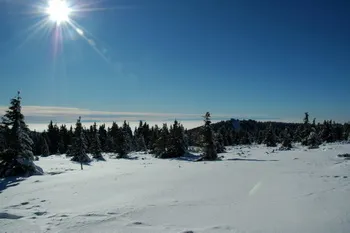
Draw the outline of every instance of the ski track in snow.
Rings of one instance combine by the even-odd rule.
[[[25,232],[59,232],[63,233],[74,232],[118,232],[132,233],[145,232],[156,233],[161,232],[188,233],[231,232],[240,233],[305,232],[312,233],[341,232],[348,233],[350,228],[350,203],[348,199],[350,195],[350,161],[337,157],[338,153],[350,153],[350,144],[328,144],[314,150],[305,150],[301,145],[291,151],[279,151],[261,146],[238,146],[228,148],[228,152],[222,154],[222,160],[213,162],[192,162],[197,156],[188,155],[181,159],[164,160],[156,159],[149,155],[135,153],[131,155],[139,159],[122,160],[110,159],[105,154],[106,162],[94,162],[81,171],[79,166],[63,156],[52,156],[40,159],[37,163],[46,172],[44,176],[35,176],[6,185],[0,194],[0,232],[14,233]],[[3,178],[2,183],[7,184]]]

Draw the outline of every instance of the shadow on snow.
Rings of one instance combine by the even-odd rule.
[[[9,178],[4,178],[0,179],[0,193],[2,193],[2,191],[8,188],[16,186],[22,181],[26,179],[22,177],[7,177]]]
[[[280,160],[269,159],[271,160],[267,159],[268,160],[262,159],[257,159],[241,158],[233,158],[231,159],[225,159],[228,161],[240,161],[255,162],[267,162],[278,161]]]
[[[203,156],[199,155],[196,155],[188,152],[183,156],[175,158],[171,158],[171,160],[177,160],[182,161],[195,162]]]

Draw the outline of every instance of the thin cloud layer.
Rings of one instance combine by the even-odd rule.
[[[125,120],[129,121],[142,120],[172,120],[177,119],[196,120],[200,119],[203,114],[195,113],[188,114],[186,113],[167,113],[145,112],[126,112],[104,111],[100,111],[85,109],[70,107],[41,106],[23,106],[22,111],[28,121],[42,122],[42,120],[49,119],[54,119],[59,121],[72,120],[76,120],[80,116],[86,121],[114,121]],[[248,118],[262,118],[260,119],[268,118],[268,116],[256,115],[248,115],[250,116],[243,115],[217,114],[213,114],[213,119]],[[4,106],[0,106],[0,113],[3,115],[8,108]]]
[[[74,125],[78,117],[81,116],[83,124],[87,127],[94,122],[100,124],[105,123],[107,126],[113,122],[121,123],[125,120],[130,123],[131,126],[137,126],[140,120],[146,121],[151,125],[156,125],[160,126],[164,123],[171,124],[176,119],[180,121],[186,128],[190,129],[199,126],[203,124],[202,117],[200,117],[204,114],[194,113],[187,114],[183,113],[166,113],[144,112],[127,112],[105,111],[99,111],[79,108],[71,107],[39,106],[23,106],[22,111],[25,116],[26,121],[30,128],[34,130],[41,131],[47,128],[47,125],[51,120],[58,124],[66,124],[67,126]],[[299,122],[292,119],[287,119],[273,118],[266,115],[256,115],[248,114],[244,115],[218,114],[213,113],[212,118],[213,122],[234,118],[237,119],[252,119],[262,121],[296,122]],[[0,106],[0,114],[3,115],[9,107],[6,106]]]

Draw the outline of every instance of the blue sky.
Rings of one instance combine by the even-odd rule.
[[[157,120],[172,118],[171,113],[179,113],[178,118],[189,119],[208,111],[223,118],[238,117],[285,120],[302,118],[305,111],[309,111],[312,117],[320,119],[332,119],[343,122],[350,120],[350,1],[298,0],[294,1],[212,0],[122,0],[88,1],[66,0],[78,10],[85,10],[73,14],[71,18],[90,41],[89,43],[70,26],[60,24],[64,34],[55,42],[52,23],[40,28],[32,26],[44,16],[37,13],[38,0],[0,0],[0,106],[7,106],[11,97],[21,90],[25,106],[44,106],[49,110],[53,107],[61,107],[61,113],[66,114],[66,108],[75,108],[80,111],[99,111],[104,117],[109,116],[110,120],[121,111],[127,119],[146,118],[154,113],[170,114],[165,117],[157,115]],[[54,116],[41,117],[42,112],[31,112],[30,119],[37,122]],[[135,113],[132,118],[124,112]],[[82,6],[82,2],[92,4]],[[47,5],[43,0],[40,6]]]

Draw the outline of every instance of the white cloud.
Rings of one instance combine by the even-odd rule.
[[[147,119],[149,120],[154,119],[164,119],[169,118],[173,119],[178,118],[178,119],[185,118],[198,119],[204,114],[196,113],[167,113],[145,112],[127,112],[105,111],[100,111],[70,107],[41,106],[23,106],[22,109],[23,114],[27,117],[48,117],[73,118],[75,119],[80,116],[90,120],[94,119],[111,120],[115,120],[119,118],[122,118],[126,120]],[[230,114],[214,114],[213,117],[216,118],[230,118],[234,116]],[[0,106],[0,113],[4,114],[8,107]],[[244,118],[243,114],[242,116],[235,115],[234,117]],[[253,118],[255,116],[249,115]]]
[[[184,127],[190,129],[199,126],[203,124],[202,117],[203,113],[166,113],[144,112],[128,112],[106,111],[98,111],[94,110],[71,107],[43,106],[23,106],[22,111],[25,117],[27,123],[31,129],[39,131],[46,129],[48,124],[51,119],[54,123],[61,124],[66,124],[67,126],[74,125],[78,117],[81,115],[84,126],[88,127],[95,122],[101,124],[105,123],[108,127],[114,122],[121,124],[125,119],[133,127],[138,126],[140,120],[146,121],[151,125],[157,124],[161,127],[163,123],[172,124],[175,119],[181,122],[184,126]],[[273,118],[266,115],[240,114],[212,114],[213,123],[214,122],[231,119],[229,118],[244,119],[253,119],[261,121],[297,122],[300,122],[300,119],[285,119]],[[0,106],[0,114],[3,115],[8,108],[7,106]]]

